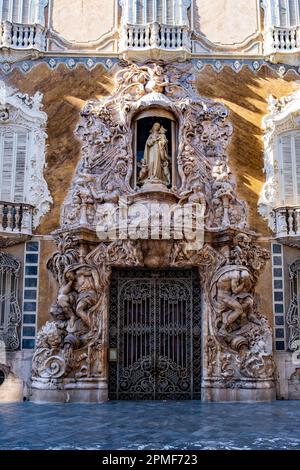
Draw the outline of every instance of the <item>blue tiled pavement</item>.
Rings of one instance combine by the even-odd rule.
[[[300,401],[282,402],[273,403],[239,404],[226,404],[191,402],[110,402],[99,405],[60,404],[54,405],[37,405],[30,403],[0,405],[0,449],[133,449],[153,449],[157,450],[170,449],[300,449]]]

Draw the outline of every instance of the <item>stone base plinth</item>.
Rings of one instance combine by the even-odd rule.
[[[221,402],[264,402],[276,400],[276,391],[275,384],[272,382],[265,381],[256,385],[252,383],[250,387],[233,387],[235,386],[229,388],[225,387],[214,387],[207,385],[202,388],[202,393],[201,397],[202,401]]]
[[[31,390],[30,401],[37,403],[101,403],[108,400],[108,389],[106,381],[69,381],[65,380],[54,383],[52,382],[50,387],[49,382],[42,379],[33,381]]]

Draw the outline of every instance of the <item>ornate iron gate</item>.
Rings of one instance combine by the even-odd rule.
[[[197,270],[158,270],[126,269],[113,271],[110,295],[110,312],[109,345],[116,353],[116,362],[110,362],[109,377],[109,399],[146,399],[200,399],[201,361],[201,316],[200,287]]]

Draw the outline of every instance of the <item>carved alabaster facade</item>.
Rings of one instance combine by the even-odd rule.
[[[150,269],[198,267],[202,296],[202,399],[214,401],[231,400],[269,400],[275,398],[274,375],[275,368],[272,356],[272,335],[268,322],[259,308],[255,289],[260,274],[269,258],[269,253],[256,244],[256,234],[247,228],[247,205],[238,199],[234,177],[229,169],[226,151],[232,131],[226,107],[222,104],[200,96],[196,91],[191,65],[160,65],[153,63],[141,66],[124,63],[115,75],[115,90],[108,98],[88,102],[81,112],[81,120],[75,132],[82,142],[81,156],[70,191],[62,209],[60,230],[55,233],[58,248],[48,262],[48,266],[58,285],[58,296],[51,309],[52,321],[46,323],[39,332],[32,364],[32,400],[39,402],[56,401],[105,401],[108,396],[108,360],[109,292],[112,269],[130,267]],[[146,110],[169,113],[177,123],[178,135],[175,158],[172,164],[172,181],[170,185],[153,182],[137,183],[136,174],[137,161],[133,150],[134,120]],[[203,243],[194,245],[185,237],[179,238],[174,220],[170,214],[171,225],[170,236],[165,236],[159,225],[156,239],[151,238],[148,231],[141,231],[132,236],[127,225],[141,226],[142,206],[146,210],[154,202],[159,215],[173,213],[178,208],[200,203],[204,208]],[[130,201],[125,226],[123,220],[124,200]]]

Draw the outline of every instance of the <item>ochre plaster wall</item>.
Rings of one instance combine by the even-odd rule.
[[[256,35],[260,28],[260,17],[259,0],[195,0],[193,9],[194,25],[194,29],[204,35],[210,42],[220,45],[238,45],[243,43],[247,40]]]
[[[51,15],[51,28],[60,36],[69,42],[88,43],[98,40],[99,38],[113,30],[116,10],[117,8],[117,0],[58,0],[54,0]]]

